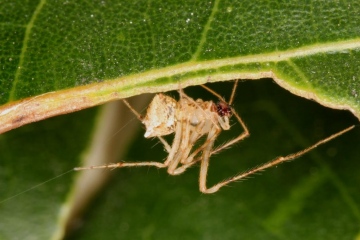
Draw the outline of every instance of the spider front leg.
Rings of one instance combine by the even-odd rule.
[[[216,149],[211,152],[211,155],[218,153],[224,149],[225,149],[234,144],[250,136],[250,133],[248,129],[243,121],[237,113],[233,110],[233,114],[241,125],[244,130],[239,136],[222,145],[217,147]]]
[[[324,139],[317,142],[309,147],[295,153],[284,156],[279,157],[266,163],[237,175],[212,186],[214,187],[208,188],[206,187],[206,183],[207,175],[209,164],[209,158],[211,154],[211,150],[213,143],[216,138],[216,132],[214,135],[206,149],[204,150],[201,164],[200,179],[200,191],[208,194],[216,192],[222,187],[230,183],[241,179],[249,176],[257,172],[259,172],[282,163],[293,160],[303,155],[317,147],[349,131],[355,127],[354,125],[347,128]]]

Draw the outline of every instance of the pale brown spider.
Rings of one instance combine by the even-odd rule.
[[[171,175],[177,175],[182,173],[188,168],[198,162],[201,162],[199,182],[200,191],[204,193],[213,193],[218,191],[222,187],[234,181],[236,181],[255,173],[279,164],[283,162],[292,160],[299,157],[320,145],[333,139],[354,128],[354,126],[349,127],[324,139],[305,149],[295,153],[283,157],[279,157],[264,164],[254,168],[218,183],[208,189],[206,184],[209,161],[211,155],[229,147],[239,141],[249,136],[249,131],[241,118],[231,106],[234,98],[238,82],[237,79],[234,84],[229,102],[226,102],[221,96],[211,89],[203,85],[201,86],[219,99],[218,104],[211,101],[203,101],[202,99],[194,100],[188,96],[181,90],[179,90],[180,97],[179,101],[161,93],[157,94],[153,99],[148,108],[144,118],[134,109],[130,105],[126,100],[122,100],[129,108],[146,127],[145,138],[158,137],[163,144],[168,154],[167,159],[163,162],[148,161],[142,162],[122,162],[100,166],[82,167],[74,168],[77,170],[147,166],[154,166],[160,168],[167,168],[167,172]],[[239,136],[224,144],[214,149],[214,143],[222,130],[229,130],[230,126],[229,119],[233,114],[244,130]],[[175,133],[172,145],[169,145],[162,136]],[[202,136],[206,136],[206,138],[200,146],[194,149],[194,147]]]

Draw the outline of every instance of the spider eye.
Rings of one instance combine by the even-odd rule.
[[[217,110],[217,112],[221,117],[228,116],[228,117],[231,116],[232,112],[231,107],[230,105],[224,102],[219,102],[216,104]]]

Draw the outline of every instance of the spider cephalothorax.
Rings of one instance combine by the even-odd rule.
[[[229,117],[232,115],[232,110],[230,105],[225,102],[221,101],[218,101],[216,105],[216,110],[218,114],[222,117],[226,116]]]

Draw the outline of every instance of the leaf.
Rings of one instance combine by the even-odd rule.
[[[271,77],[279,84],[297,95],[313,99],[326,106],[350,110],[359,118],[359,56],[358,5],[357,1],[346,3],[332,2],[325,5],[313,3],[306,5],[295,2],[273,6],[264,3],[222,2],[185,1],[168,3],[159,1],[149,3],[141,2],[99,2],[91,4],[59,1],[52,3],[39,2],[37,6],[23,6],[21,2],[4,4],[3,9],[21,9],[4,16],[4,44],[1,103],[5,104],[1,109],[1,131],[7,131],[16,127],[52,116],[71,112],[117,99],[148,92],[166,91],[201,83],[235,79],[255,79]]]
[[[3,105],[0,109],[1,132],[53,116],[76,111],[113,100],[151,92],[167,91],[203,83],[237,79],[256,79],[269,77],[292,93],[315,100],[325,106],[350,110],[359,120],[359,5],[358,1],[300,3],[293,1],[275,4],[246,1],[172,1],[100,2],[70,1],[28,3],[8,1],[1,5],[1,44],[0,101]],[[360,223],[357,167],[359,130],[355,129],[297,161],[271,170],[246,182],[236,183],[212,196],[199,194],[197,184],[198,168],[194,168],[179,177],[169,177],[163,170],[145,169],[123,169],[112,172],[117,174],[108,189],[101,194],[85,219],[84,226],[74,237],[87,239],[118,235],[124,238],[197,238],[305,239],[353,239],[358,236]],[[68,174],[8,200],[3,200],[77,166],[93,148],[92,141],[101,124],[102,110],[91,109],[25,126],[0,136],[1,164],[0,210],[2,218],[0,226],[0,239],[34,239],[61,238],[76,194],[73,174]],[[212,183],[282,154],[294,152],[352,124],[357,121],[347,114],[324,109],[313,103],[299,99],[277,88],[269,81],[240,83],[235,106],[249,126],[252,135],[249,139],[212,159],[209,176]],[[140,137],[124,160],[162,160],[164,152],[160,145],[149,154],[155,142]],[[227,97],[229,87],[224,83],[214,87]],[[199,90],[193,90],[191,96],[201,97]],[[219,142],[228,140],[230,136],[225,135]],[[114,131],[109,138],[113,142]]]

